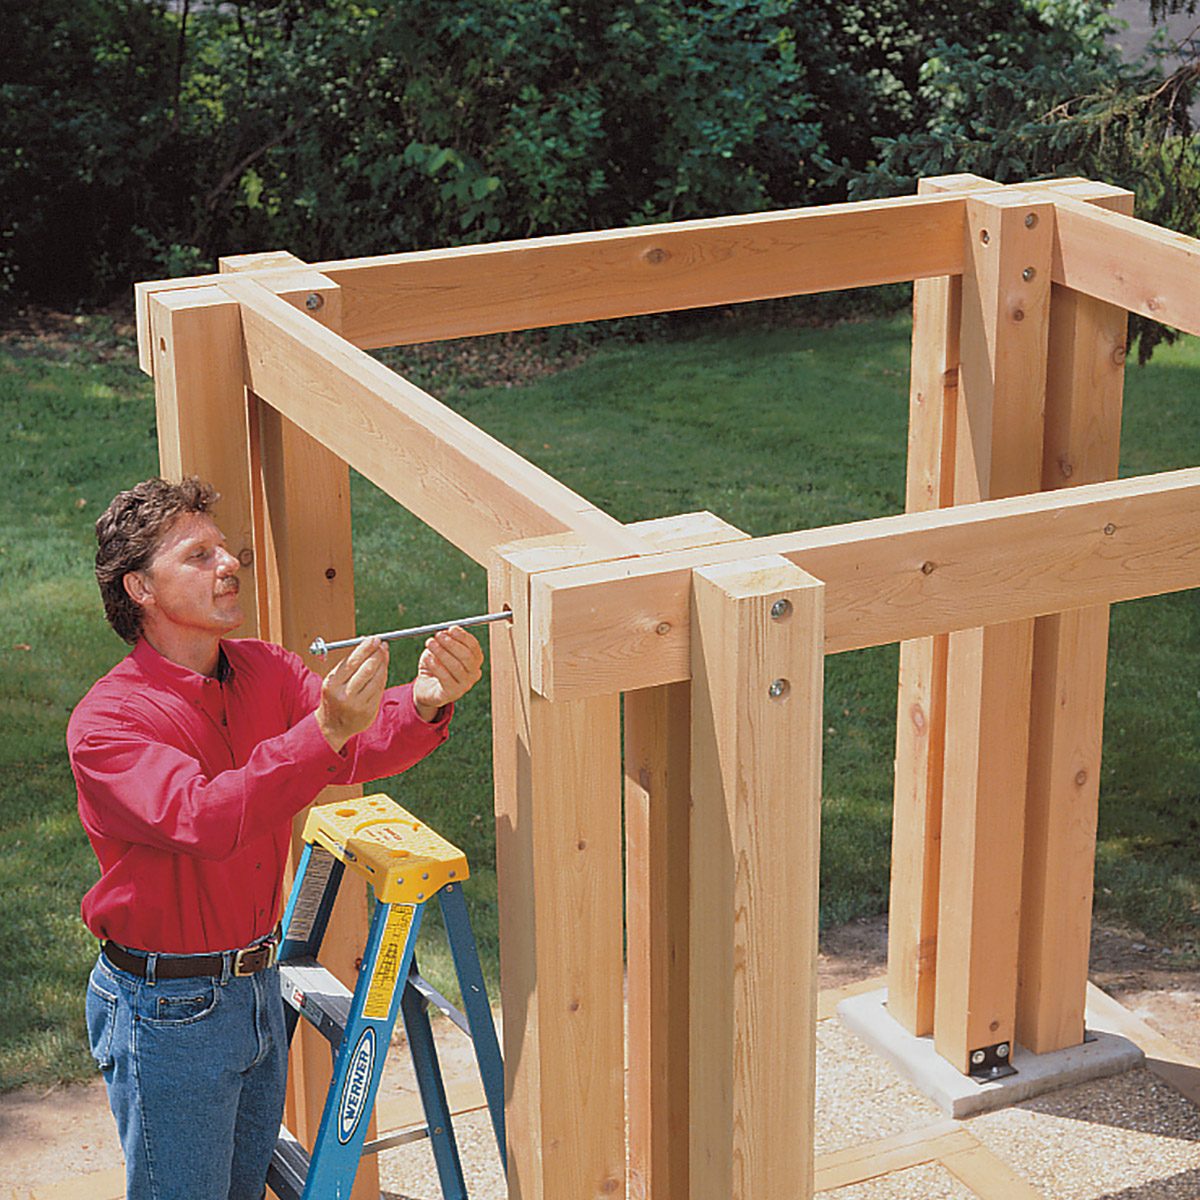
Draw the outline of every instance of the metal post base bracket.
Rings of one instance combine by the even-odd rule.
[[[1017,1071],[1011,1064],[1011,1045],[1007,1042],[1003,1042],[973,1050],[970,1055],[970,1077],[981,1084],[1016,1075]]]

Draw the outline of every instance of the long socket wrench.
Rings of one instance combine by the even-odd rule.
[[[310,654],[322,657],[331,651],[356,646],[373,636],[382,641],[387,641],[413,637],[425,636],[455,627],[468,627],[512,619],[513,615],[511,609],[499,612],[463,618],[455,620],[413,627],[376,634],[329,642],[320,637],[316,638],[309,647]]]

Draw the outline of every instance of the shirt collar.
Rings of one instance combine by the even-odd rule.
[[[164,657],[143,637],[137,641],[131,656],[141,670],[152,682],[169,687],[184,697],[190,699],[198,698],[218,682],[225,683],[233,676],[233,668],[222,645],[220,649],[216,679],[203,675]]]

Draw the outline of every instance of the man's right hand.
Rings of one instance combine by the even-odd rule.
[[[350,738],[368,728],[375,720],[387,682],[389,656],[386,644],[373,637],[357,645],[348,657],[334,667],[323,681],[321,699],[315,714],[321,732],[335,752],[340,752]]]

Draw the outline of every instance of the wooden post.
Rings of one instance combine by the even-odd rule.
[[[1014,1039],[1033,625],[1026,621],[951,634],[947,662],[947,706],[934,1028],[937,1051],[963,1073],[992,1059],[1007,1060]],[[954,503],[1033,492],[1040,486],[1053,216],[1052,205],[1018,193],[967,198],[955,464]]]
[[[1039,1054],[1079,1044],[1083,1041],[1091,926],[1095,849],[1108,640],[1108,608],[1099,606],[1037,619],[1035,627],[1032,704],[1016,1039],[1027,1049]],[[1128,314],[1122,309],[1056,285],[1052,289],[1042,486],[1047,489],[1076,486],[1117,477]],[[1099,185],[1093,194],[1081,183],[1071,193],[1127,215],[1133,212],[1133,194]]]
[[[245,618],[238,634],[253,637],[259,629],[255,579],[254,558],[246,400],[243,378],[241,329],[237,306],[215,286],[157,293],[149,299],[150,350],[155,386],[160,472],[165,479],[178,480],[194,474],[213,483],[222,496],[213,514],[226,537],[228,546],[243,565],[240,588]]]
[[[624,695],[625,769],[628,1181],[631,1200],[682,1200],[688,1195],[688,974],[690,759],[691,687],[686,682],[628,692]],[[682,549],[744,539],[748,536],[708,512],[637,523],[629,527],[656,550]]]
[[[530,573],[579,557],[578,541],[568,534],[502,549],[488,578],[492,609],[510,605],[515,615],[511,626],[491,626],[494,755],[508,1143],[508,1183],[510,1200],[619,1200],[625,1193],[624,1018],[619,695],[552,704],[533,690],[530,671],[528,598]]]
[[[915,1036],[928,1035],[933,1028],[945,717],[946,634],[900,643],[888,940],[888,1008],[890,1015]],[[927,511],[952,504],[961,304],[960,275],[914,281],[906,499],[907,512]],[[997,187],[992,181],[968,174],[921,179],[918,194],[937,194]]]
[[[772,556],[702,568],[694,571],[692,637],[693,673],[690,976],[690,1195],[693,1200],[743,1200],[774,1195],[806,1200],[812,1195],[822,682],[824,657],[822,584],[784,559]]]
[[[309,658],[307,648],[315,636],[352,637],[355,627],[349,476],[347,464],[250,393],[249,418],[252,464],[252,507],[258,547],[257,565],[260,623],[266,637],[304,656],[308,665],[322,673],[333,665]],[[291,1045],[286,1119],[292,1132],[311,1149],[327,1097],[332,1065],[328,1043],[302,1020]],[[357,984],[357,961],[366,943],[369,921],[366,888],[347,877],[340,889],[325,939],[322,962],[351,990]],[[336,327],[340,310],[338,289],[284,251],[222,259],[221,271],[253,270],[263,266],[296,265],[296,275],[276,280],[281,295],[300,308],[311,294],[321,298],[308,309],[316,319]],[[380,1192],[376,1157],[364,1156],[351,1194],[354,1200],[374,1200]],[[287,876],[290,881],[299,852],[305,813],[297,815]],[[315,803],[362,793],[359,787],[324,789]]]

